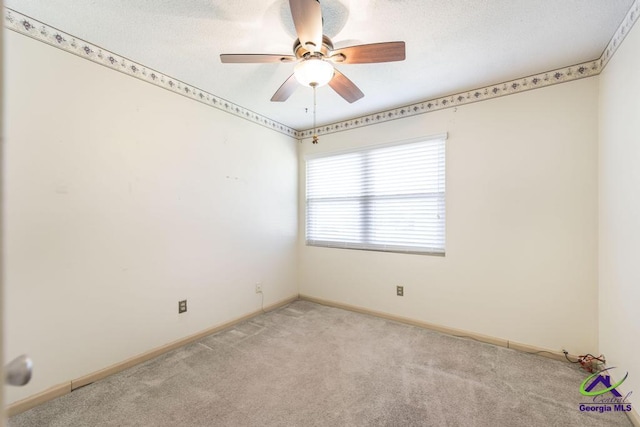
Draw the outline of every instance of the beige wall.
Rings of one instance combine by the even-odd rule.
[[[255,293],[255,282],[263,282],[265,306],[296,295],[297,171],[297,142],[293,139],[90,62],[15,33],[6,32],[6,78],[7,136],[5,182],[6,317],[5,356],[8,360],[24,352],[32,356],[35,368],[33,382],[26,387],[8,389],[8,402],[121,361],[129,357],[259,309],[262,298]],[[177,315],[177,302],[188,299],[188,313]]]
[[[304,246],[304,223],[300,224],[300,294],[306,295],[555,350],[565,348],[573,353],[597,352],[597,78],[590,78],[474,104],[324,136],[317,146],[304,142],[300,165],[300,218],[304,218],[304,154],[323,152],[448,132],[447,151],[447,208],[446,257],[398,254],[312,247]],[[395,296],[395,285],[404,285],[404,297]]]
[[[640,235],[640,55],[640,26],[637,22],[600,76],[600,103],[599,188],[600,203],[599,242],[600,247],[599,272],[599,314],[600,350],[607,357],[608,365],[618,367],[616,374],[619,378],[628,370],[629,376],[623,387],[625,391],[634,391],[631,400],[636,406],[640,406],[640,357]]]

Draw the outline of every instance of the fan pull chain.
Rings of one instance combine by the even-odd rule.
[[[318,143],[318,138],[316,130],[316,90],[317,84],[312,83],[313,93],[313,134],[312,141],[313,145]]]

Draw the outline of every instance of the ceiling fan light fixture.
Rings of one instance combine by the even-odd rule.
[[[319,58],[312,58],[302,61],[297,64],[294,69],[294,74],[296,79],[300,84],[311,87],[313,86],[320,87],[326,85],[334,77],[334,68],[332,64]]]

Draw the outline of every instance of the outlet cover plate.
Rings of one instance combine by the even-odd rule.
[[[179,315],[181,313],[187,312],[187,300],[183,300],[178,302],[178,311]]]
[[[403,296],[404,294],[404,287],[402,286],[397,286],[397,296]]]

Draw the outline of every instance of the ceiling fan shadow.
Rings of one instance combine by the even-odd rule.
[[[323,19],[323,34],[331,38],[338,34],[345,26],[348,20],[350,14],[348,8],[343,1],[337,0],[324,0],[320,1]],[[269,8],[265,15],[273,15],[277,16],[282,27],[287,34],[293,39],[297,39],[297,32],[292,18],[291,11],[288,0],[276,0]]]

